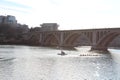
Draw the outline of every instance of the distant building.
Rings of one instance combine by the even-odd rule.
[[[15,16],[8,15],[6,16],[0,16],[0,24],[3,24],[1,23],[6,24],[17,24],[17,20],[16,20]]]
[[[0,24],[4,22],[5,16],[0,16]]]
[[[42,24],[41,25],[41,30],[44,31],[54,31],[58,30],[58,26],[60,26],[56,23],[44,23]]]

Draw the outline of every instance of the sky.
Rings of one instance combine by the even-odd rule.
[[[80,29],[85,29],[102,28],[116,28],[120,27],[120,0],[0,0],[0,15],[11,15],[15,16],[18,22],[18,23],[25,24],[29,25],[29,27],[33,27],[40,26],[40,24],[45,23],[58,23],[59,25],[59,29]]]

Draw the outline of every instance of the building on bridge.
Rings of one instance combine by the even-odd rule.
[[[44,31],[57,31],[58,30],[58,26],[60,26],[56,23],[44,23],[42,24],[41,25],[41,30]]]

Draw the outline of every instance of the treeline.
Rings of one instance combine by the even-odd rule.
[[[9,44],[15,44],[13,43],[17,44],[18,43],[19,44],[20,42],[21,44],[24,38],[25,34],[29,32],[29,29],[27,25],[15,24],[0,24],[0,43],[2,44],[6,44],[4,43]]]

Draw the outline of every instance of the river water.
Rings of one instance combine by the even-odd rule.
[[[90,47],[81,47],[75,48],[78,50],[76,51],[68,50],[64,50],[68,55],[63,56],[59,55],[56,54],[60,52],[60,50],[51,48],[40,47],[26,46],[5,45],[4,45],[0,45],[0,80],[120,80],[120,50],[110,49],[109,48],[110,53],[108,54],[104,53],[102,54],[94,52],[89,52]]]

